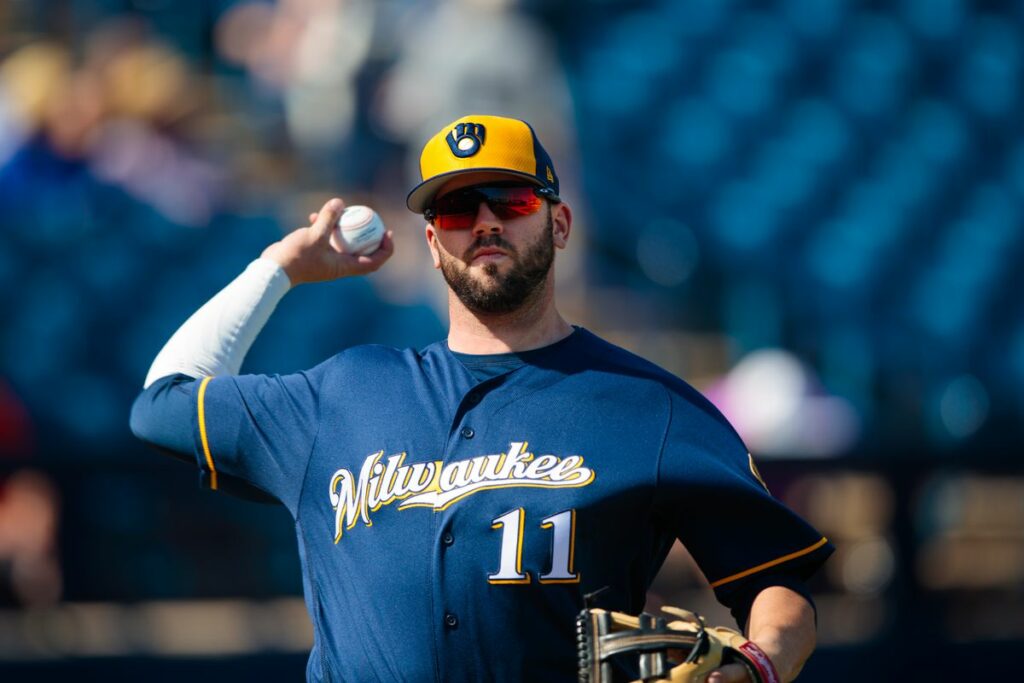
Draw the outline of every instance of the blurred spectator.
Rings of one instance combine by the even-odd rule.
[[[24,131],[19,137],[24,144],[37,132],[50,152],[65,160],[85,163],[97,179],[123,188],[127,193],[152,206],[176,224],[199,226],[210,222],[223,182],[223,172],[186,148],[175,129],[197,109],[196,82],[182,58],[168,46],[154,40],[134,21],[117,21],[105,25],[87,40],[84,61],[76,66],[66,49],[46,42],[29,43],[5,59],[0,78],[16,116],[12,129]]]
[[[218,50],[230,62],[242,66],[260,82],[282,93],[289,132],[296,144],[313,154],[328,152],[337,148],[351,134],[357,109],[355,79],[369,52],[374,28],[374,4],[365,0],[283,0],[275,5],[245,2],[235,5],[222,16],[215,30]]]
[[[59,44],[41,41],[20,48],[7,57],[0,66],[0,101],[4,112],[0,150],[0,166],[11,158],[24,143],[41,128],[51,104],[70,78],[71,60],[68,50]]]
[[[151,38],[133,21],[109,23],[94,34],[87,47],[87,58],[81,78],[95,79],[94,95],[102,98],[107,113],[90,144],[90,164],[97,177],[109,183],[123,187],[129,194],[154,207],[170,220],[183,225],[204,226],[212,219],[225,178],[224,172],[189,148],[183,136],[190,117],[199,111],[197,92],[202,83],[175,50]]]
[[[19,470],[0,483],[0,606],[38,607],[53,604],[60,598],[62,587],[62,575],[57,556],[56,543],[59,502],[55,488],[43,474],[29,470]]]
[[[571,105],[566,81],[550,31],[520,11],[515,0],[444,0],[432,5],[417,6],[406,14],[403,29],[395,37],[398,61],[382,82],[374,118],[385,132],[401,140],[425,141],[457,113],[499,113],[530,121],[550,142],[550,153],[563,170],[572,144],[568,133]],[[559,174],[569,179],[573,174],[565,169]]]

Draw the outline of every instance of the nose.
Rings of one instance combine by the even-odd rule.
[[[502,222],[491,210],[486,202],[480,202],[472,229],[472,234],[476,237],[492,234],[501,234],[503,230]]]

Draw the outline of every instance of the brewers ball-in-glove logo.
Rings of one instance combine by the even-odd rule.
[[[446,135],[446,141],[453,154],[457,157],[462,158],[470,157],[478,152],[485,139],[485,127],[481,124],[468,122],[458,124]]]

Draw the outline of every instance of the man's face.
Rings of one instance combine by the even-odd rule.
[[[443,249],[439,251],[440,267],[446,281],[456,295],[468,309],[476,313],[497,314],[513,312],[538,293],[548,275],[554,259],[553,224],[550,206],[535,215],[546,216],[545,225],[533,240],[517,247],[501,234],[489,233],[478,236],[462,253],[460,257],[446,253]]]
[[[555,247],[565,245],[563,240],[556,244],[556,223],[551,205],[547,202],[535,214],[503,220],[493,214],[485,202],[481,201],[472,227],[464,230],[438,230],[428,225],[427,234],[435,260],[449,286],[466,308],[477,314],[503,314],[515,311],[540,295],[552,267]],[[449,183],[438,193],[438,197],[455,190],[495,181],[482,173],[475,177],[463,177]]]

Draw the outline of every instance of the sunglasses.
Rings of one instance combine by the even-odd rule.
[[[555,203],[562,201],[551,189],[519,184],[489,184],[464,188],[451,192],[436,200],[432,206],[424,212],[424,217],[437,228],[443,230],[453,230],[468,229],[473,226],[481,203],[486,203],[490,211],[499,219],[506,220],[534,214],[541,208],[545,200]]]

